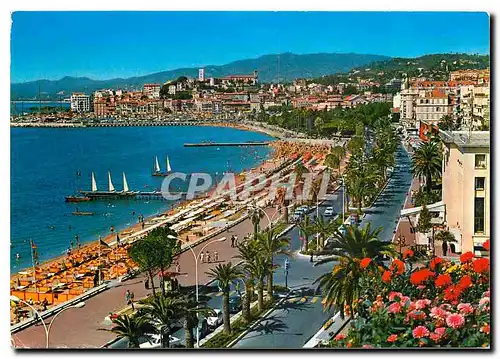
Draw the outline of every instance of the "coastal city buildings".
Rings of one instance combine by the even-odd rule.
[[[471,251],[481,256],[482,244],[490,238],[490,192],[492,185],[490,178],[490,172],[492,164],[490,160],[490,131],[441,131],[440,136],[444,143],[443,147],[442,200],[446,206],[445,215],[445,221],[450,231],[454,234],[462,253]]]
[[[143,87],[143,93],[144,93],[150,98],[156,99],[160,97],[160,91],[161,85],[159,84],[144,84]]]
[[[73,93],[70,98],[71,106],[71,111],[78,113],[82,113],[91,111],[91,109],[90,96],[83,93]]]

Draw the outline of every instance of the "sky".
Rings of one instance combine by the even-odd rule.
[[[183,67],[194,67],[225,64],[237,60],[258,57],[262,55],[289,52],[301,54],[322,52],[376,54],[397,57],[413,57],[434,53],[459,52],[489,54],[490,32],[488,13],[475,12],[13,12],[12,17],[11,44],[11,83],[30,81],[38,79],[59,79],[65,76],[88,77],[95,79],[105,79],[136,76]]]

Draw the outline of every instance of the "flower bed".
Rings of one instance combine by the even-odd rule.
[[[460,263],[454,263],[438,257],[431,258],[424,261],[415,261],[412,251],[407,251],[401,259],[394,259],[389,268],[384,269],[369,258],[362,259],[359,265],[364,270],[366,285],[352,308],[346,307],[344,312],[352,312],[355,318],[350,322],[350,329],[347,335],[341,334],[332,339],[328,346],[337,347],[379,348],[384,347],[490,347],[490,264],[488,258],[475,258],[472,252],[464,253],[460,258]],[[489,240],[484,247],[489,250]]]

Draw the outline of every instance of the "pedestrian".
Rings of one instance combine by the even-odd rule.
[[[218,262],[219,260],[219,256],[217,250],[215,250],[214,253],[214,262]]]
[[[178,261],[176,264],[176,272],[179,273],[180,273],[180,264]]]
[[[201,251],[200,256],[201,263],[205,263],[204,253],[202,252]]]
[[[443,257],[444,256],[446,256],[448,251],[448,244],[446,240],[442,242]]]
[[[206,254],[206,262],[209,263],[210,263],[210,253],[207,249]]]
[[[149,278],[146,278],[145,283],[145,289],[148,290],[150,289],[149,282]]]
[[[135,311],[134,304],[134,299],[135,297],[134,292],[130,292],[131,306],[133,311],[134,309]]]
[[[231,247],[234,248],[235,247],[234,243],[235,245],[235,238],[233,234],[231,237]]]
[[[42,307],[43,309],[41,310],[45,311],[47,310],[48,302],[46,298],[44,298],[44,300],[42,302]]]
[[[239,245],[238,244],[238,237],[239,236],[235,235],[235,246]]]
[[[127,289],[125,295],[126,304],[129,305],[131,305],[132,301],[131,296],[131,294],[130,290]]]
[[[142,221],[141,224],[141,228],[144,229],[145,225],[144,221]]]

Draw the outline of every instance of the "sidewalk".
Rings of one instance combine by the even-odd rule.
[[[125,293],[127,289],[134,292],[136,300],[151,293],[151,290],[145,290],[144,283],[145,275],[141,274],[137,277],[126,281],[98,295],[87,300],[85,307],[78,309],[70,309],[59,315],[54,323],[50,333],[50,348],[60,347],[69,348],[97,348],[116,337],[113,333],[98,329],[111,329],[110,325],[105,323],[105,317],[112,313],[116,313],[126,307],[125,298]],[[232,258],[237,254],[237,248],[231,248],[231,235],[237,235],[240,242],[246,234],[253,232],[253,226],[250,219],[247,219],[214,238],[226,237],[227,241],[210,244],[204,251],[209,250],[212,254],[215,249],[219,254],[219,263],[231,261],[235,263],[240,260]],[[45,348],[45,333],[43,327],[40,323],[12,335],[16,347]],[[184,274],[178,277],[179,284],[183,286],[191,286],[195,284],[195,266],[192,252],[188,250],[179,255],[180,272]],[[206,273],[210,268],[214,268],[218,263],[200,264],[198,269],[199,283],[206,283],[210,279]],[[271,217],[275,214],[275,208],[268,208],[265,212]],[[269,224],[265,216],[261,220],[261,227],[264,228]],[[193,248],[197,254],[207,241]],[[158,289],[158,278],[155,278],[155,284]],[[45,323],[49,323],[52,318],[47,318]],[[175,270],[174,264],[169,270]]]

